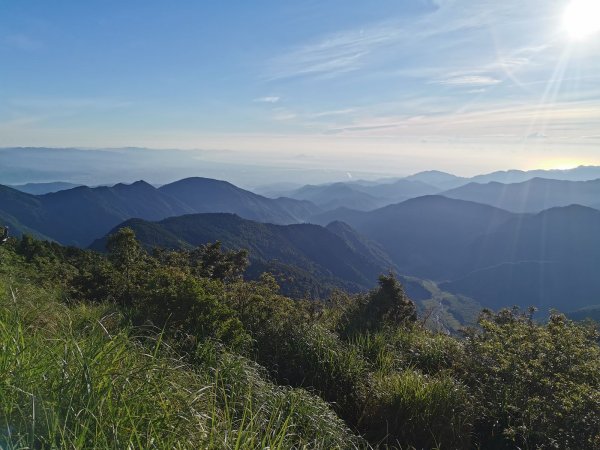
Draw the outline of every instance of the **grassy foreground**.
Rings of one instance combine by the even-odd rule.
[[[295,301],[280,295],[272,276],[248,283],[240,278],[245,266],[244,253],[224,252],[216,245],[185,252],[159,251],[149,255],[140,248],[127,229],[111,239],[107,256],[23,238],[0,248],[0,449],[92,448],[335,449],[383,448],[404,449],[499,449],[522,448],[600,449],[600,339],[594,324],[577,324],[556,313],[545,323],[536,323],[529,314],[515,310],[483,311],[478,326],[457,337],[428,331],[417,316],[415,307],[393,276],[381,276],[378,287],[368,294],[353,296],[338,292],[322,303]]]
[[[217,344],[205,342],[199,350],[206,360],[192,367],[177,356],[156,331],[142,330],[123,325],[120,313],[109,307],[81,305],[69,307],[53,299],[52,293],[29,286],[8,286],[3,282],[0,300],[0,375],[0,410],[1,426],[0,447],[4,449],[37,448],[233,448],[338,448],[361,447],[361,440],[357,439],[324,401],[302,389],[276,386],[266,380],[264,370],[248,359],[222,351]]]

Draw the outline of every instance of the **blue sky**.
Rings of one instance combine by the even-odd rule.
[[[264,164],[298,165],[389,173],[406,173],[433,168],[467,175],[496,169],[569,167],[580,164],[600,164],[600,32],[573,38],[565,28],[565,11],[571,1],[594,4],[597,0],[489,0],[267,1],[226,1],[0,0],[0,146],[152,147],[208,150],[214,160]],[[599,7],[583,15],[600,26]]]

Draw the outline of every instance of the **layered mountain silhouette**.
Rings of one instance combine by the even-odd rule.
[[[437,171],[418,175],[436,186],[417,179],[385,182],[353,182],[301,188],[302,193],[316,202],[282,197],[273,199],[255,194],[226,182],[204,178],[188,178],[157,188],[145,182],[93,188],[83,186],[40,195],[34,195],[0,185],[0,224],[10,226],[12,236],[25,233],[71,245],[86,247],[118,226],[130,225],[147,247],[187,248],[220,239],[228,248],[248,248],[252,254],[254,275],[266,270],[277,273],[280,279],[294,280],[298,297],[305,291],[317,296],[337,286],[356,292],[371,287],[377,275],[390,269],[420,280],[430,280],[433,284],[423,292],[424,281],[413,286],[415,296],[432,294],[439,286],[443,291],[476,299],[486,306],[535,305],[567,311],[599,304],[600,281],[600,211],[592,208],[600,204],[600,180],[584,181],[551,180],[538,178],[515,184],[473,183],[435,195],[426,195],[366,211],[355,207],[370,208],[385,196],[389,202],[394,196],[415,195],[421,190],[439,190],[439,185],[458,181]],[[331,193],[349,195],[342,203],[328,199]],[[323,206],[336,207],[327,212]]]
[[[284,198],[278,199],[269,199],[238,188],[227,182],[202,178],[190,178],[166,185],[158,189],[143,181],[130,184],[118,184],[114,186],[90,188],[85,186],[42,195],[31,195],[0,185],[0,215],[15,225],[14,234],[32,231],[64,244],[86,246],[123,221],[133,217],[151,220],[159,220],[167,217],[200,212],[233,212],[250,219],[278,223],[296,223],[320,210],[309,202]]]
[[[424,278],[443,279],[454,275],[461,255],[474,237],[495,229],[512,217],[511,213],[500,209],[476,203],[450,199],[439,196],[424,196],[368,212],[341,209],[313,217],[315,223],[326,224],[334,220],[340,220],[346,222],[360,233],[380,243],[402,272]]]
[[[476,183],[483,184],[493,182],[507,184],[524,182],[536,178],[571,181],[588,181],[600,178],[600,166],[581,166],[569,169],[547,169],[494,171],[490,173],[477,175],[472,177],[460,177],[444,172],[433,170],[421,172],[404,178],[404,179],[421,181],[444,190],[452,189],[470,183]]]
[[[41,195],[60,191],[70,189],[81,186],[80,184],[76,184],[67,182],[46,182],[42,183],[29,183],[18,185],[9,185],[8,187],[27,193],[35,195]]]
[[[254,266],[253,271],[264,271],[267,267],[274,268],[276,272],[288,269],[288,276],[294,275],[290,267],[297,269],[295,274],[321,281],[330,286],[343,287],[352,291],[364,290],[372,287],[380,274],[394,269],[394,265],[379,246],[360,236],[346,224],[336,222],[327,227],[310,224],[278,225],[247,220],[233,214],[207,213],[172,217],[156,222],[152,222],[139,219],[131,219],[114,228],[111,233],[122,227],[128,227],[134,230],[139,241],[147,248],[158,247],[170,249],[182,249],[191,248],[219,240],[227,249],[248,249]],[[93,242],[91,248],[101,251],[105,248],[106,237]]]
[[[535,178],[521,183],[505,184],[494,182],[484,184],[472,183],[447,191],[440,194],[448,197],[488,204],[514,212],[538,212],[553,207],[577,204],[596,208],[600,208],[600,179],[585,181],[578,181],[556,180],[540,178]]]
[[[545,308],[556,307],[566,311],[600,303],[600,210],[574,205],[566,207],[553,208],[534,215],[522,215],[513,218],[493,232],[479,237],[466,249],[463,276],[453,281],[442,284],[442,288],[455,292],[459,291],[466,295],[474,295],[485,304],[494,307],[506,306],[508,300],[518,305],[524,305],[528,302]]]
[[[345,207],[367,211],[391,204],[396,203],[412,198],[439,192],[439,188],[417,180],[400,179],[393,181],[375,183],[357,182],[343,182],[321,185],[308,185],[285,194],[292,198],[307,200],[319,206],[325,210],[330,210]]]
[[[360,210],[370,210],[381,206],[382,200],[375,197],[365,192],[360,191],[350,184],[341,182],[327,185],[307,185],[288,194],[292,198],[306,200],[310,201],[326,210],[335,209],[341,207],[350,207]]]
[[[196,177],[181,180],[160,187],[159,191],[184,203],[195,212],[228,212],[237,214],[248,219],[264,222],[271,222],[281,224],[288,224],[300,222],[321,210],[310,202],[282,197],[275,199],[270,199],[240,188],[224,181]]]
[[[461,177],[445,172],[434,170],[430,170],[428,171],[423,171],[404,178],[406,180],[422,182],[435,187],[441,190],[451,189],[466,184],[470,181],[468,178]]]
[[[439,196],[427,196],[368,212],[341,209],[314,217],[315,223],[327,223],[332,220],[343,220],[358,231],[381,245],[402,273],[438,281],[443,290],[462,294],[476,299],[486,306],[495,307],[517,305],[568,310],[599,303],[600,281],[600,211],[582,206],[573,206],[554,208],[535,214],[517,214],[487,205]]]
[[[365,291],[373,287],[379,275],[392,270],[398,273],[398,269],[380,245],[358,233],[348,225],[339,221],[331,223],[325,227],[309,224],[281,225],[260,223],[244,219],[234,214],[207,213],[168,218],[155,223],[139,219],[130,219],[111,230],[110,234],[123,227],[133,228],[138,240],[149,250],[155,247],[170,249],[188,249],[219,240],[226,249],[248,249],[251,263],[247,275],[252,278],[258,278],[264,271],[274,274],[284,294],[298,298],[322,298],[339,288],[352,292]],[[432,326],[444,330],[458,330],[464,323],[474,323],[481,306],[473,299],[443,291],[434,283],[413,277],[399,276],[405,289],[421,310],[431,310]],[[92,243],[91,249],[104,251],[108,235]]]
[[[499,171],[467,178],[434,170],[421,172],[407,177],[374,181],[361,180],[318,185],[308,185],[285,192],[285,195],[293,198],[309,200],[327,210],[346,208],[367,211],[420,196],[437,194],[459,199],[488,204],[516,212],[538,212],[551,207],[578,204],[600,208],[600,201],[597,200],[600,175],[600,167],[582,166],[577,168],[566,170]]]

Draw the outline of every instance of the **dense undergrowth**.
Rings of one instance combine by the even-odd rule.
[[[478,328],[467,330],[461,338],[428,331],[417,316],[415,308],[393,276],[381,276],[378,288],[365,295],[350,296],[338,291],[325,302],[293,301],[280,295],[273,278],[266,275],[257,282],[242,281],[246,254],[224,252],[216,245],[185,252],[157,251],[150,255],[143,251],[127,229],[110,239],[106,256],[24,238],[0,248],[0,448],[212,448],[216,449],[361,448],[549,448],[600,449],[600,353],[597,330],[590,324],[576,324],[555,313],[544,325],[533,321],[530,314],[512,310],[483,313]]]

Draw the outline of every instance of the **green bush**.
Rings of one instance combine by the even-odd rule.
[[[180,344],[189,341],[192,346],[198,342],[208,338],[219,340],[231,348],[242,351],[250,345],[249,338],[235,312],[222,301],[223,291],[220,283],[208,280],[199,280],[176,268],[166,267],[158,267],[143,276],[132,291],[132,298],[130,306],[137,323],[149,322],[156,327],[163,329],[170,335],[177,337]]]
[[[470,331],[467,341],[467,357],[459,367],[466,382],[474,393],[478,410],[475,430],[480,444],[487,448],[536,448],[540,447],[569,449],[600,448],[600,348],[597,344],[599,335],[593,327],[579,325],[567,320],[561,315],[554,313],[546,324],[538,324],[528,315],[521,314],[516,310],[504,310],[497,314],[486,312],[480,320],[480,329]]]
[[[379,276],[379,287],[366,295],[357,297],[356,301],[345,305],[344,313],[339,319],[339,332],[344,336],[350,336],[368,331],[376,331],[386,327],[399,327],[415,322],[417,317],[415,304],[407,297],[402,286],[392,274]]]

